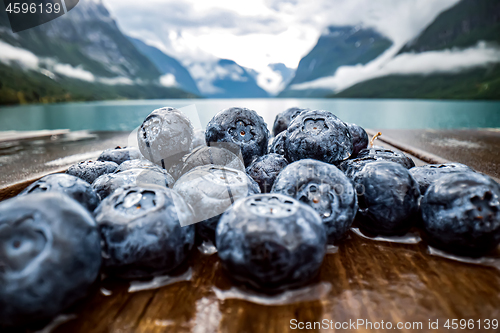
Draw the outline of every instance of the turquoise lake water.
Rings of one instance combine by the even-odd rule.
[[[204,127],[215,113],[222,109],[234,106],[246,107],[256,110],[265,120],[271,129],[276,114],[288,108],[295,106],[329,110],[346,122],[355,123],[366,128],[376,129],[381,128],[417,129],[422,128],[500,128],[500,101],[438,101],[416,100],[330,99],[172,99],[170,100],[150,100],[114,101],[4,107],[0,108],[0,130],[28,130],[57,129],[111,131],[125,131],[135,129],[150,112],[157,108],[168,106],[180,108],[191,118],[196,127]]]

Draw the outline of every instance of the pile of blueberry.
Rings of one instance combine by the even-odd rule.
[[[370,145],[366,131],[357,125],[346,123],[328,111],[291,108],[276,116],[272,138],[265,122],[255,111],[244,108],[231,108],[220,111],[208,124],[205,131],[194,129],[188,118],[177,109],[163,108],[154,111],[145,119],[137,134],[139,146],[105,150],[96,161],[87,161],[71,166],[65,174],[48,175],[29,186],[18,196],[0,203],[0,326],[20,326],[49,320],[87,294],[102,273],[121,279],[143,279],[169,273],[182,266],[198,243],[211,242],[217,249],[222,265],[234,279],[264,292],[273,292],[305,284],[316,276],[324,258],[327,244],[341,243],[354,223],[366,235],[403,235],[413,228],[419,228],[428,244],[455,254],[471,256],[487,255],[500,244],[500,185],[489,177],[458,163],[417,167],[406,154]]]

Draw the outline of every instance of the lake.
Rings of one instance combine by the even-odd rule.
[[[351,99],[171,99],[169,100],[146,100],[114,101],[36,105],[25,105],[0,108],[0,130],[27,130],[60,129],[106,131],[127,131],[136,128],[152,110],[165,106],[180,108],[190,117],[196,127],[204,127],[213,116],[222,109],[234,106],[246,107],[256,110],[265,120],[271,129],[276,115],[287,108],[295,106],[329,110],[346,122],[355,123],[366,128],[376,129],[463,128],[500,127],[500,101],[449,101],[403,100]]]

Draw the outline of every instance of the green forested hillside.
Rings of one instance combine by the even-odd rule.
[[[489,41],[496,42],[500,45],[500,0],[461,0],[458,4],[440,14],[415,40],[403,47],[400,53],[411,52],[422,52],[432,50],[438,50],[456,47],[463,48],[476,45],[480,41]]]
[[[479,68],[456,74],[409,75],[393,75],[365,81],[357,84],[330,97],[339,98],[410,98],[433,99],[500,99],[500,65],[495,65],[488,68]]]
[[[167,88],[152,84],[146,85],[108,85],[97,83],[91,83],[75,79],[71,79],[64,76],[57,76],[52,79],[38,72],[25,70],[15,66],[7,66],[0,63],[0,104],[39,103],[68,102],[66,101],[85,101],[115,99],[167,98],[192,98],[196,96],[174,88]]]

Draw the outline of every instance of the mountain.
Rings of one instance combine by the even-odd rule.
[[[359,83],[332,96],[340,98],[345,97],[368,98],[422,98],[445,99],[500,99],[500,56],[498,63],[486,66],[473,68],[454,73],[436,73],[424,75],[392,75],[376,78]],[[462,49],[476,45],[481,41],[500,46],[500,0],[462,0],[454,6],[443,12],[425,29],[413,40],[405,45],[400,51],[399,55],[412,54],[420,54],[431,51],[458,49]]]
[[[100,0],[82,1],[72,10],[59,18],[37,27],[17,33],[12,33],[5,11],[0,12],[0,46],[3,50],[0,59],[4,73],[14,80],[6,80],[4,76],[0,77],[0,96],[16,95],[30,96],[34,99],[18,98],[17,102],[42,102],[48,100],[88,100],[104,98],[157,98],[162,96],[177,97],[192,97],[193,95],[178,89],[162,86],[160,80],[162,74],[150,60],[138,50],[134,45],[120,30],[110,14]],[[21,78],[28,80],[32,86],[20,82]],[[49,91],[58,93],[50,96]],[[16,101],[9,98],[10,103]]]
[[[182,66],[180,62],[164,53],[158,49],[145,43],[141,40],[130,37],[129,38],[138,50],[150,60],[160,72],[165,77],[169,77],[168,74],[173,75],[173,83],[184,90],[197,95],[201,95],[194,80],[186,68]]]
[[[292,85],[312,81],[324,77],[333,75],[340,66],[345,66],[361,64],[365,64],[378,57],[392,45],[391,41],[372,29],[365,29],[353,26],[328,26],[318,39],[317,43],[309,53],[301,59],[294,76],[287,87],[279,96],[283,97],[304,96],[317,95],[315,94],[324,95],[329,90],[323,91],[314,89],[310,90],[294,90]]]
[[[199,90],[203,96],[211,98],[260,98],[269,97],[269,94],[257,84],[255,77],[255,72],[249,71],[232,60],[224,59],[215,59],[211,61],[196,62],[196,61],[184,64],[196,82]]]
[[[90,83],[84,80],[77,79],[62,75],[58,75],[50,74],[44,71],[28,70],[17,65],[6,65],[0,62],[0,105],[35,103],[51,103],[77,101],[87,101],[121,99],[158,99],[181,98],[193,98],[194,96],[176,88],[166,88],[156,84],[110,84],[95,82]]]
[[[253,69],[249,68],[244,68],[255,80],[260,88],[264,89],[270,96],[275,96],[285,88],[289,82],[293,77],[295,70],[286,66],[285,64],[281,63],[271,63],[259,72]]]
[[[478,41],[491,41],[500,44],[500,1],[496,0],[462,0],[456,5],[440,14],[419,36],[403,47],[399,53],[414,52],[423,52],[433,50],[449,49],[454,47],[463,48],[476,45]]]
[[[269,64],[268,67],[270,68],[275,72],[282,76],[281,77],[282,84],[286,85],[293,79],[295,72],[295,70],[286,66],[285,64],[281,63],[272,63],[274,64]]]
[[[295,70],[286,66],[282,63],[271,63],[259,73],[257,73],[256,78],[258,85],[269,93],[270,95],[275,96],[283,90],[288,84],[293,77]]]

